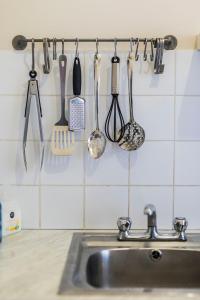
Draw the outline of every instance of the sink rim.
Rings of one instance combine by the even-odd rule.
[[[170,241],[166,242],[150,241],[132,241],[130,242],[117,240],[117,234],[111,233],[76,232],[73,235],[70,247],[60,283],[58,291],[58,294],[63,295],[82,295],[86,296],[95,295],[107,295],[105,296],[114,295],[140,295],[144,293],[159,294],[171,294],[173,290],[176,293],[189,293],[200,294],[200,288],[191,288],[187,289],[183,288],[154,288],[150,289],[144,288],[107,288],[109,289],[101,288],[96,288],[88,284],[86,278],[84,282],[79,279],[76,274],[77,268],[80,264],[84,265],[90,255],[102,250],[113,249],[160,249],[167,249],[194,251],[200,251],[200,234],[196,233],[192,234],[188,234],[188,242],[178,242]],[[82,270],[82,274],[80,271],[78,277],[84,278],[86,272]],[[85,250],[88,255],[83,255]]]

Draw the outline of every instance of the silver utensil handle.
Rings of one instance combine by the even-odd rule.
[[[94,59],[94,89],[95,99],[95,113],[96,125],[96,129],[99,130],[99,126],[98,111],[99,96],[100,84],[100,72],[101,56],[97,53],[96,52]]]
[[[133,99],[132,92],[133,76],[133,67],[135,59],[134,53],[132,52],[130,52],[127,60],[127,64],[128,78],[128,84],[129,100],[129,105],[130,117],[130,121],[134,122],[133,107]]]
[[[112,63],[112,80],[111,93],[114,95],[118,95],[119,93],[119,87],[120,77],[119,79],[120,73],[120,58],[116,56],[114,56],[111,61]]]

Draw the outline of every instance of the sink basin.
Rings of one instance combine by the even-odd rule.
[[[73,237],[66,264],[63,273],[59,290],[59,294],[88,295],[109,295],[130,294],[151,293],[159,294],[164,292],[165,294],[173,292],[180,293],[184,295],[188,292],[200,295],[200,235],[188,235],[188,242],[118,242],[115,234],[100,234],[76,233]]]
[[[180,250],[168,250],[163,248],[158,250],[144,249],[124,249],[102,250],[91,255],[88,259],[86,269],[87,279],[87,283],[95,287],[102,288],[136,288],[140,287],[151,288],[200,288],[200,252],[196,251]],[[160,253],[160,257],[156,258],[152,257],[152,253]]]

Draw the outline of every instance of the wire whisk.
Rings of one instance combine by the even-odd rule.
[[[116,46],[117,46],[117,42],[115,39],[115,51],[111,61],[112,63],[112,102],[109,110],[107,116],[105,123],[105,133],[107,138],[112,142],[119,142],[122,138],[124,134],[124,127],[125,123],[124,120],[119,103],[118,99],[119,93],[119,73],[120,59],[117,55]]]

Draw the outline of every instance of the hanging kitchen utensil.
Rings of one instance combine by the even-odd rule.
[[[96,46],[97,50],[94,57],[94,78],[95,98],[95,112],[96,124],[96,128],[90,135],[88,139],[88,147],[89,153],[92,158],[97,159],[104,153],[106,145],[106,139],[102,131],[100,131],[99,126],[98,109],[99,109],[98,105],[99,101],[99,97],[100,79],[100,69],[101,57],[98,52],[98,41],[96,41]]]
[[[23,154],[24,162],[26,170],[27,170],[26,146],[28,129],[30,113],[32,97],[34,96],[35,97],[37,112],[39,129],[40,141],[40,168],[42,168],[44,156],[44,142],[42,124],[41,117],[42,119],[42,112],[40,98],[38,83],[36,79],[37,75],[37,73],[35,70],[35,59],[34,50],[35,46],[34,39],[32,39],[32,68],[30,72],[29,73],[30,79],[28,82],[27,96],[26,100],[25,113],[24,118],[25,116],[25,122],[23,138]]]
[[[130,119],[128,123],[124,126],[123,130],[124,134],[122,138],[119,142],[119,146],[124,150],[130,151],[138,149],[144,142],[145,138],[145,134],[144,130],[139,124],[135,122],[133,114],[133,102],[132,91],[133,71],[133,67],[135,59],[134,57],[134,53],[130,52],[127,60],[128,80],[129,99]],[[120,136],[121,132],[119,132]]]
[[[76,45],[76,52],[74,60],[73,71],[73,91],[74,97],[68,100],[68,104],[69,124],[69,129],[75,131],[80,131],[85,129],[85,99],[79,97],[81,93],[81,67],[78,50],[78,40],[77,38]]]
[[[119,77],[120,59],[117,55],[116,49],[117,41],[115,41],[115,51],[114,56],[111,60],[112,64],[112,92],[111,90],[112,96],[112,100],[111,104],[105,123],[105,133],[107,138],[112,142],[119,142],[123,136],[124,132],[124,125],[125,125],[123,116],[120,107],[118,99],[119,93]],[[119,129],[117,129],[117,127],[121,129],[120,134],[118,134]],[[113,121],[113,125],[112,127],[112,123]]]
[[[59,57],[60,82],[61,92],[61,117],[60,119],[54,126],[52,135],[51,146],[52,153],[55,155],[64,156],[72,155],[72,154],[74,150],[74,133],[71,131],[69,131],[68,122],[65,116],[65,88],[66,74],[67,58],[64,54],[64,41],[62,41],[62,53]]]

